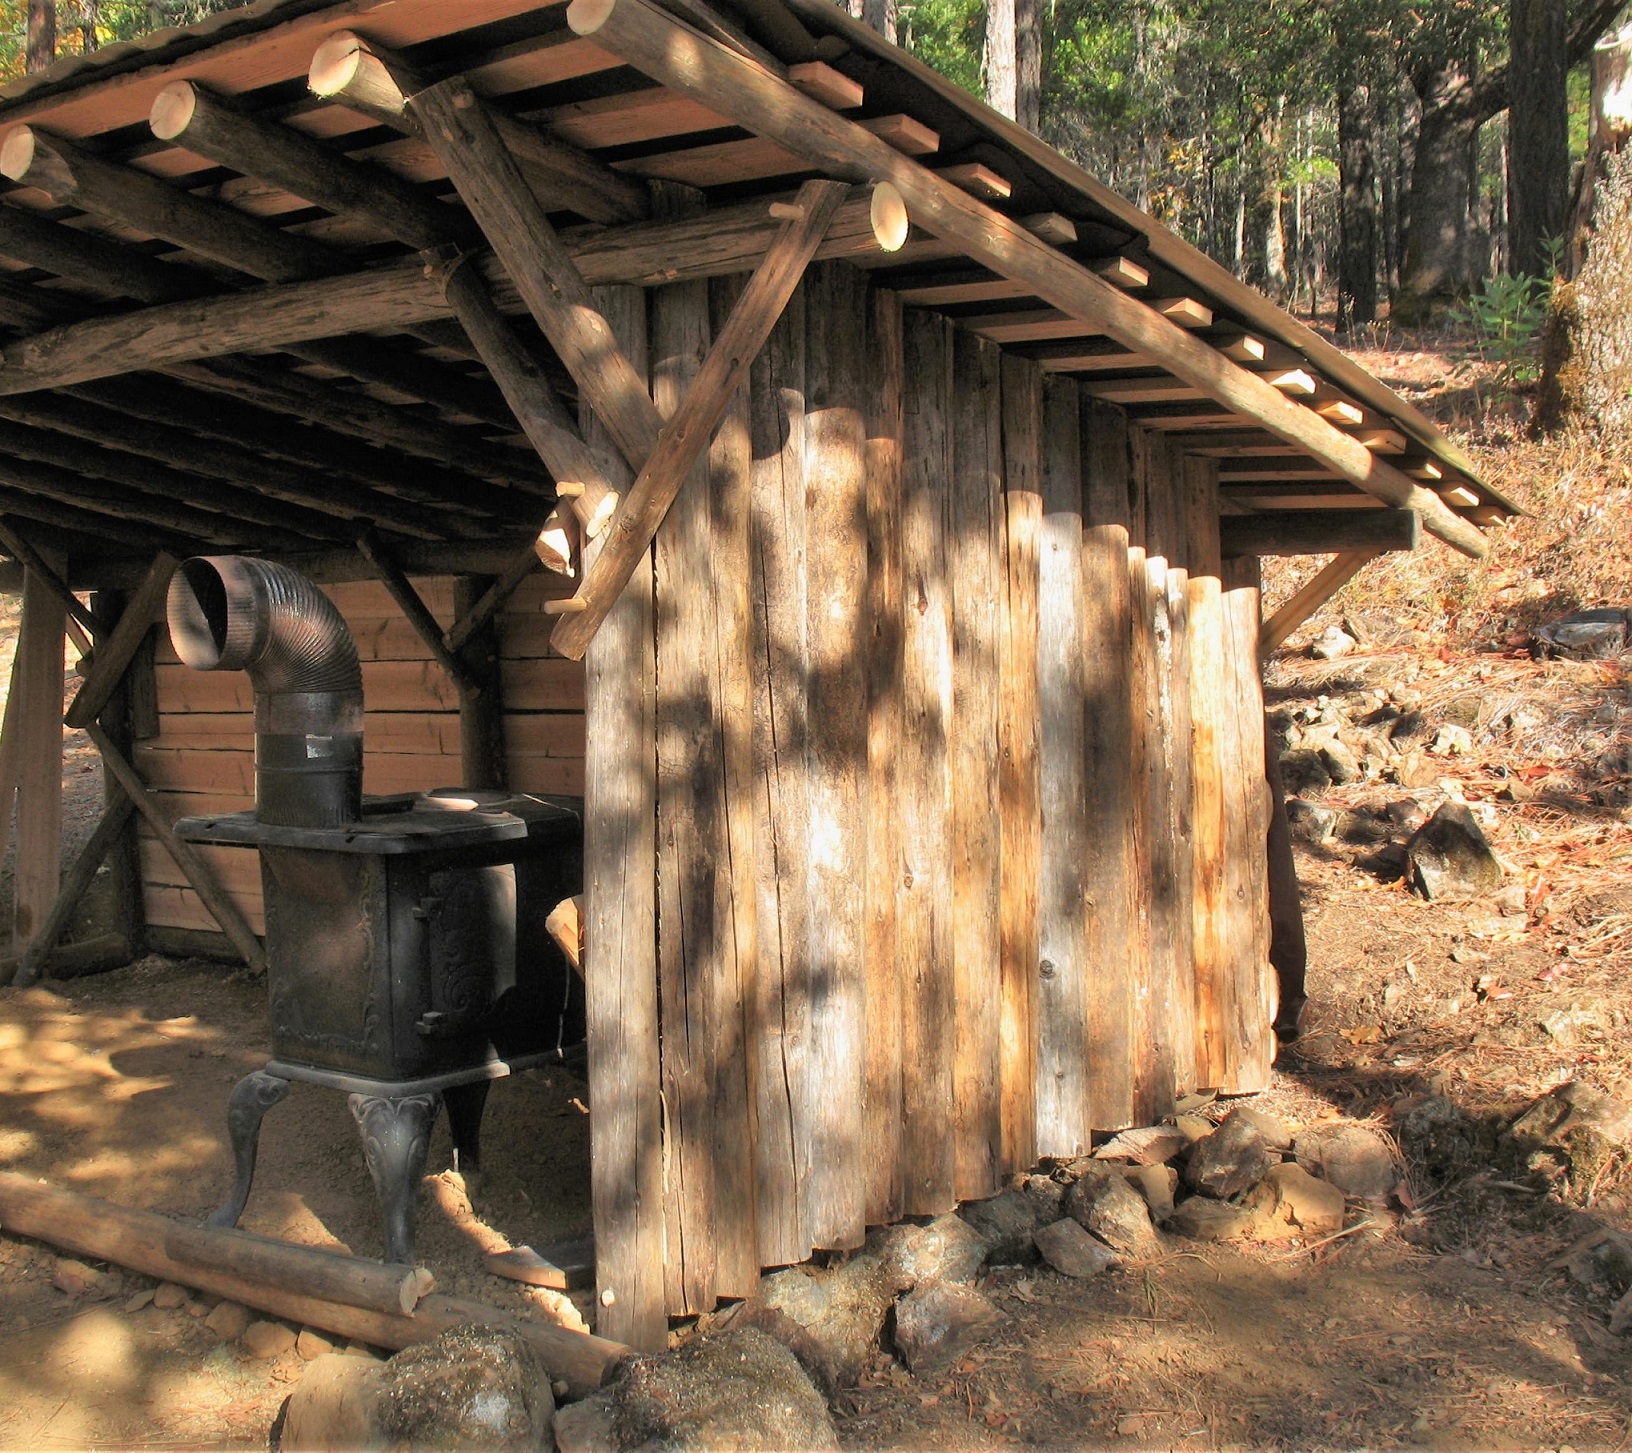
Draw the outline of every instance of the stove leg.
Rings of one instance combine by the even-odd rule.
[[[289,1081],[262,1071],[256,1071],[241,1079],[230,1097],[228,1111],[228,1128],[235,1164],[235,1181],[230,1201],[207,1218],[210,1225],[231,1228],[237,1225],[249,1197],[257,1159],[258,1141],[262,1120],[268,1111],[288,1095],[290,1087]]]
[[[361,1133],[365,1160],[374,1183],[385,1225],[385,1262],[389,1264],[412,1264],[414,1247],[415,1197],[424,1168],[430,1134],[441,1100],[437,1094],[431,1093],[395,1098],[383,1098],[352,1093],[347,1101]]]
[[[475,1190],[481,1176],[480,1142],[481,1121],[492,1081],[482,1080],[448,1088],[444,1092],[454,1153],[454,1167],[463,1176],[467,1191]]]

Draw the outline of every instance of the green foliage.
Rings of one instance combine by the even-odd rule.
[[[1470,329],[1474,337],[1474,350],[1484,361],[1497,367],[1499,380],[1510,388],[1534,382],[1539,376],[1539,339],[1547,317],[1551,288],[1550,280],[1523,275],[1500,275],[1487,279],[1481,291],[1469,298],[1466,304],[1450,311],[1453,324]]]
[[[219,11],[235,8],[250,0],[57,0],[57,55],[61,57],[136,38],[159,29],[190,24]],[[23,73],[26,42],[27,0],[0,0],[0,80]]]

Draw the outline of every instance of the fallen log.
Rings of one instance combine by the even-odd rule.
[[[599,1388],[630,1349],[623,1345],[546,1323],[526,1321],[476,1301],[433,1294],[418,1301],[412,1315],[384,1312],[302,1293],[285,1281],[266,1282],[176,1258],[167,1248],[171,1235],[181,1232],[206,1234],[208,1228],[190,1228],[156,1213],[128,1208],[48,1186],[15,1173],[0,1173],[0,1227],[12,1234],[31,1237],[61,1249],[180,1284],[337,1335],[392,1350],[423,1343],[454,1326],[471,1323],[508,1328],[529,1340],[552,1378],[567,1382],[570,1396],[583,1397]]]

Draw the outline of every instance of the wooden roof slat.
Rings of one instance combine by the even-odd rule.
[[[19,517],[85,536],[103,546],[110,542],[131,546],[147,554],[157,549],[186,550],[194,542],[192,537],[179,536],[174,532],[142,525],[103,511],[96,504],[86,501],[82,507],[64,503],[56,497],[9,485],[4,461],[0,459],[0,514]]]

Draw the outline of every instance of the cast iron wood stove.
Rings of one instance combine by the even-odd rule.
[[[519,1069],[571,1060],[583,1039],[582,986],[544,927],[552,906],[581,890],[581,801],[455,790],[365,800],[361,795],[362,686],[355,644],[337,610],[311,583],[287,568],[248,557],[196,557],[183,563],[171,586],[168,609],[172,642],[184,663],[201,670],[246,669],[256,690],[256,810],[252,813],[183,819],[176,829],[187,841],[258,848],[264,889],[272,1059],[236,1086],[227,1113],[236,1171],[231,1200],[210,1218],[213,1225],[236,1226],[250,1192],[262,1119],[296,1080],[346,1091],[384,1216],[386,1262],[412,1261],[415,1196],[436,1115],[445,1101],[457,1167],[470,1176],[480,1171],[480,1121],[491,1081]]]

